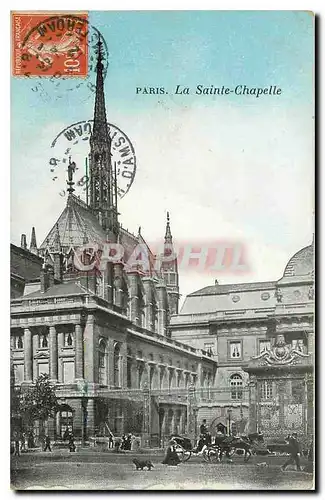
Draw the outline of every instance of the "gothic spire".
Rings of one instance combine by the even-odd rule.
[[[165,243],[172,243],[172,236],[170,226],[170,219],[169,212],[167,212],[167,220],[166,224],[165,239]]]
[[[97,47],[98,56],[97,67],[96,94],[95,98],[94,121],[92,133],[90,139],[90,201],[89,205],[97,217],[101,226],[107,234],[109,238],[116,238],[119,230],[117,204],[117,193],[116,168],[113,168],[111,154],[111,141],[106,116],[104,90],[102,41],[99,39]]]
[[[96,93],[95,101],[94,118],[93,128],[91,138],[90,137],[91,144],[97,143],[97,146],[102,145],[110,148],[110,139],[107,124],[106,111],[104,89],[103,66],[102,42],[100,38],[99,38],[97,46],[97,52],[98,58],[97,62]]]

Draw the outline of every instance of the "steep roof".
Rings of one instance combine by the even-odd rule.
[[[74,194],[70,194],[65,208],[41,245],[41,250],[54,247],[58,233],[63,252],[68,252],[70,248],[77,248],[85,245],[85,237],[87,237],[87,243],[92,244],[92,243],[100,245],[107,241],[107,236],[96,217],[86,203],[79,199]],[[148,250],[148,254],[150,262],[150,275],[156,275],[154,268],[154,256],[142,235],[135,236],[120,225],[119,236],[119,243],[124,247],[124,261],[126,262],[132,254],[135,248],[139,243],[145,245]]]
[[[39,290],[31,293],[21,298],[27,300],[34,298],[50,297],[54,296],[77,295],[81,295],[89,293],[86,289],[79,284],[73,281],[69,281],[54,285],[49,288],[43,293]]]
[[[74,195],[70,194],[68,198],[66,206],[59,218],[52,228],[43,242],[40,248],[45,250],[49,245],[50,249],[54,244],[56,233],[56,225],[58,225],[60,240],[62,246],[65,251],[69,250],[70,247],[79,247],[83,245],[85,235],[87,236],[88,242],[95,243],[101,243],[106,241],[106,235],[104,231],[101,227],[98,220],[85,203]]]

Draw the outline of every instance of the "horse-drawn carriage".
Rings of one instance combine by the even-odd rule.
[[[251,455],[256,452],[260,443],[263,442],[263,436],[258,433],[254,433],[247,436],[237,436],[217,435],[213,441],[210,433],[200,437],[196,446],[193,447],[190,439],[186,437],[178,435],[171,436],[176,443],[175,450],[180,460],[184,462],[190,459],[192,455],[201,456],[207,462],[220,462],[224,454],[229,461],[238,450],[242,450],[244,457],[244,461],[248,461]]]
[[[193,447],[190,439],[186,437],[178,435],[173,435],[172,438],[176,443],[175,450],[180,460],[184,462],[188,461],[193,455],[200,456],[206,461],[210,461],[207,452],[208,452],[208,447],[207,443],[201,442],[199,441],[196,447]]]

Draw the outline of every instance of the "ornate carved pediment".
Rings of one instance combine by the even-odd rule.
[[[265,364],[274,365],[283,365],[290,364],[300,358],[308,358],[309,355],[304,353],[297,349],[292,348],[291,344],[286,344],[285,340],[283,335],[277,335],[275,344],[268,349],[264,351],[259,355],[251,359],[259,359],[264,360]]]
[[[47,351],[43,352],[45,351],[39,351],[34,355],[35,359],[49,358],[49,352]]]

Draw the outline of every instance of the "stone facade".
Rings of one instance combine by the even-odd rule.
[[[172,338],[209,351],[218,366],[215,381],[217,388],[214,399],[205,405],[201,402],[198,418],[206,418],[212,429],[219,421],[235,432],[246,432],[260,430],[270,437],[286,435],[294,430],[305,436],[311,436],[313,427],[312,421],[314,413],[311,393],[314,365],[314,272],[313,244],[294,255],[287,264],[282,278],[276,282],[269,282],[226,285],[216,284],[193,293],[187,296],[180,314],[171,318]],[[277,349],[286,355],[276,357]]]

